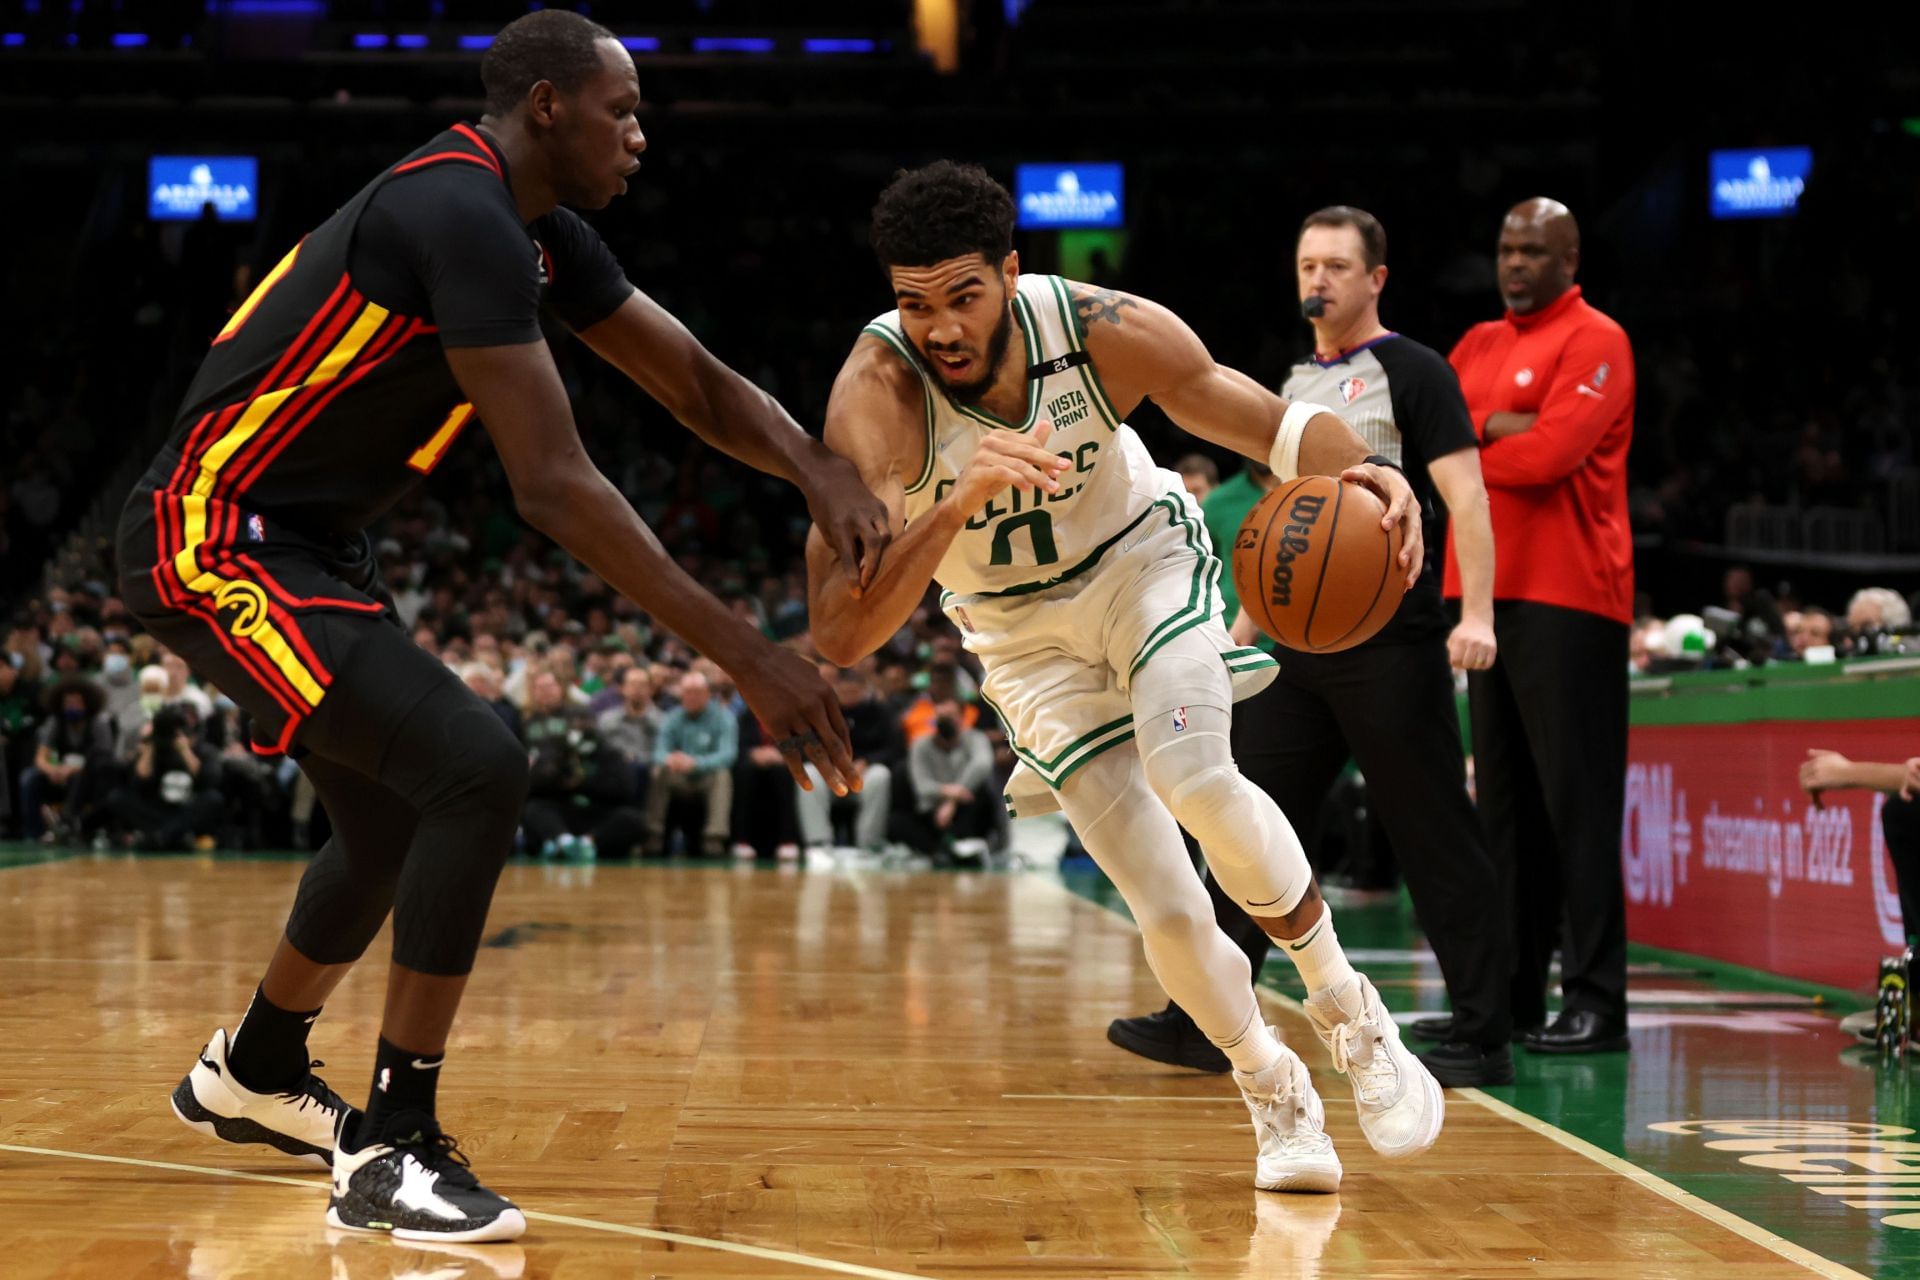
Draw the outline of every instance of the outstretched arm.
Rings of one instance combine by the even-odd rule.
[[[802,760],[811,760],[837,794],[856,786],[847,731],[836,697],[809,662],[766,641],[679,567],[623,497],[588,458],[582,446],[560,378],[544,341],[506,346],[445,348],[451,370],[493,439],[512,486],[519,514],[730,674],[748,704],[779,740],[812,733],[818,740],[784,751],[790,771],[802,787],[809,787]]]
[[[805,493],[812,517],[847,570],[857,592],[869,582],[888,540],[886,510],[850,464],[802,430],[772,397],[713,356],[678,320],[636,289],[610,316],[577,335],[603,358],[620,369],[709,444],[761,471],[789,480]]]
[[[1381,527],[1401,526],[1407,587],[1417,581],[1421,566],[1423,532],[1418,505],[1404,476],[1394,469],[1366,463],[1370,450],[1343,420],[1330,412],[1307,413],[1238,371],[1216,363],[1197,335],[1174,313],[1148,300],[1076,283],[1072,287],[1074,305],[1086,332],[1088,352],[1117,405],[1128,408],[1149,397],[1178,425],[1195,435],[1272,466],[1282,481],[1306,474],[1331,475],[1365,485],[1381,497],[1387,509]]]
[[[1046,430],[1029,437],[994,431],[983,441],[951,491],[911,526],[905,525],[905,474],[918,475],[924,466],[924,389],[893,353],[875,338],[861,337],[836,380],[828,405],[826,443],[847,458],[886,507],[891,541],[885,557],[863,593],[852,595],[853,577],[833,555],[816,524],[807,541],[810,623],[814,645],[826,659],[844,667],[877,650],[911,618],[947,549],[966,522],[994,494],[1013,485],[1057,491],[1056,477],[1069,460],[1044,451]]]

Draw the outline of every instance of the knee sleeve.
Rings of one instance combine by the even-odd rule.
[[[525,751],[496,715],[441,664],[408,642],[398,630],[383,629],[362,638],[299,739],[313,754],[355,770],[396,795],[417,818],[393,893],[394,961],[433,976],[460,976],[470,971],[497,878],[511,850],[527,792],[529,771]]]
[[[1284,916],[1300,903],[1312,881],[1311,867],[1296,833],[1270,797],[1246,780],[1233,761],[1230,748],[1231,714],[1223,706],[1185,705],[1146,718],[1136,712],[1136,735],[1149,783],[1179,823],[1195,837],[1222,888],[1252,916]]]

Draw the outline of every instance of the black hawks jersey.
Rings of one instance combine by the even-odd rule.
[[[507,182],[505,157],[491,139],[464,123],[447,130],[377,177],[284,256],[221,329],[187,394],[171,439],[135,490],[135,503],[161,501],[173,538],[166,555],[191,561],[197,541],[231,541],[254,516],[319,538],[358,533],[433,469],[472,419],[441,348],[538,341],[543,304],[578,329],[605,319],[632,290],[596,232],[564,208],[522,224]]]

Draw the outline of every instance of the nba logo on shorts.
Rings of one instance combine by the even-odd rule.
[[[1188,725],[1187,709],[1183,706],[1176,708],[1173,714],[1172,726],[1175,733],[1184,732]]]
[[[954,613],[959,626],[970,635],[976,631],[964,606],[955,606]]]
[[[1356,398],[1365,391],[1367,384],[1365,380],[1358,377],[1350,377],[1339,381],[1337,388],[1344,405],[1351,405]]]
[[[248,535],[251,541],[258,542],[263,542],[265,537],[264,522],[262,517],[256,513],[248,515],[247,525]]]

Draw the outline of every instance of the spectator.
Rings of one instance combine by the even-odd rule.
[[[204,691],[190,681],[190,670],[184,659],[170,652],[162,652],[161,664],[168,677],[166,702],[171,703],[186,703],[192,706],[197,723],[203,723],[211,717],[212,711],[211,699]]]
[[[531,680],[524,730],[531,757],[529,791],[522,822],[528,846],[546,856],[578,850],[591,858],[604,846],[609,856],[628,857],[641,832],[637,817],[631,809],[632,777],[619,753],[607,748],[584,712],[570,705],[560,679],[551,671],[538,672]]]
[[[121,730],[135,715],[140,695],[129,643],[124,637],[105,642],[98,679],[105,695],[105,710]]]
[[[15,808],[13,793],[21,771],[16,762],[31,757],[38,728],[44,716],[37,682],[26,676],[4,657],[0,655],[0,833],[10,832]]]
[[[1904,931],[1911,946],[1920,934],[1920,797],[1920,756],[1897,763],[1856,762],[1835,751],[1810,748],[1799,770],[1800,785],[1818,802],[1821,795],[1828,790],[1865,789],[1889,794],[1879,814],[1901,906]]]
[[[1182,477],[1186,489],[1196,502],[1204,505],[1207,498],[1220,483],[1218,466],[1213,459],[1203,454],[1193,453],[1184,456],[1177,463],[1175,469]]]
[[[461,668],[462,679],[472,691],[491,707],[509,731],[522,741],[526,741],[526,735],[520,710],[503,696],[499,671],[492,665],[484,661],[470,661]]]
[[[737,758],[739,734],[735,718],[713,702],[707,677],[691,671],[678,682],[679,706],[664,717],[655,746],[653,776],[647,797],[645,827],[648,853],[659,856],[666,850],[666,826],[670,805],[676,800],[699,807],[703,814],[702,852],[711,858],[726,854],[731,828],[732,770]]]
[[[170,704],[152,718],[136,755],[131,779],[107,797],[106,815],[121,843],[141,851],[182,851],[191,847],[212,848],[223,818],[221,797],[216,784],[217,772],[203,758],[204,744],[197,742],[190,707]]]
[[[114,742],[112,722],[104,713],[104,696],[95,682],[70,676],[50,687],[46,699],[49,717],[40,728],[34,762],[24,770],[20,782],[22,829],[26,839],[51,840],[60,831],[78,833],[85,808],[94,801],[85,775],[90,767],[112,760]]]
[[[834,796],[813,764],[805,766],[814,788],[798,793],[800,835],[809,852],[839,843],[835,838],[836,817],[850,815],[854,844],[873,852],[886,845],[893,793],[893,773],[905,755],[899,725],[857,670],[835,670],[823,666],[823,674],[834,681],[838,701],[848,725],[855,768],[862,781],[862,789],[842,798]]]
[[[993,785],[993,752],[985,734],[964,724],[960,704],[947,698],[936,705],[933,731],[908,748],[908,765],[920,826],[918,848],[923,852],[978,856],[987,850],[989,837],[997,833],[1001,800]]]
[[[736,858],[777,858],[783,861],[798,859],[798,818],[796,802],[797,786],[771,734],[750,711],[743,710],[735,716],[740,751],[734,770],[734,793],[732,823],[732,852]]]
[[[644,804],[657,740],[665,716],[654,703],[652,678],[648,670],[639,666],[629,666],[623,675],[619,691],[622,701],[599,717],[597,725],[604,743],[625,760],[633,776],[636,801]]]
[[[1855,653],[1865,652],[1877,646],[1862,643],[1863,639],[1903,630],[1911,626],[1912,618],[1907,601],[1898,593],[1885,587],[1868,587],[1856,592],[1849,601],[1846,614],[1846,628],[1855,638]]]
[[[1834,618],[1827,610],[1818,606],[1808,606],[1799,612],[1797,622],[1789,628],[1788,638],[1794,658],[1804,659],[1809,648],[1825,646],[1830,648],[1834,643]]]
[[[960,705],[959,715],[962,726],[969,730],[975,729],[978,721],[978,707],[971,702],[960,704],[958,693],[958,668],[952,662],[935,662],[928,668],[925,688],[910,704],[901,718],[902,731],[910,747],[933,734],[940,705],[951,702]]]

